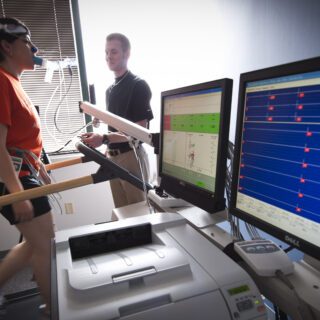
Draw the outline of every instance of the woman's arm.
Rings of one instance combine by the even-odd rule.
[[[7,128],[4,124],[0,124],[0,177],[3,182],[10,193],[18,192],[24,190],[16,172],[10,156],[8,152],[6,146]],[[33,207],[30,201],[26,200],[12,204],[15,216],[16,222],[24,222],[33,219]]]
[[[7,128],[4,124],[0,124],[0,177],[3,183],[5,184],[7,189],[12,193],[20,191],[24,190],[16,174],[15,169],[11,160],[11,158],[7,150],[6,146]]]

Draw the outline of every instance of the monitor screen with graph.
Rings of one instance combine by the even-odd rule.
[[[224,195],[229,129],[232,88],[232,79],[221,79],[162,92],[161,97],[161,130],[159,174],[161,181],[160,187],[174,197],[181,198],[202,209],[211,213],[225,209],[225,200]]]
[[[305,60],[241,74],[240,78],[238,112],[235,146],[230,212],[248,222],[310,255],[316,257],[320,257],[320,119],[320,57]]]

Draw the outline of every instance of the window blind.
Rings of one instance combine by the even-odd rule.
[[[51,154],[59,150],[66,152],[71,152],[75,151],[74,143],[75,139],[72,139],[79,133],[79,129],[85,127],[85,119],[84,114],[79,112],[79,101],[83,100],[81,86],[75,39],[71,5],[70,0],[1,0],[2,11],[1,14],[10,17],[18,18],[28,26],[31,32],[31,40],[38,49],[37,55],[42,57],[52,62],[50,65],[55,67],[50,82],[45,82],[46,75],[48,78],[50,67],[49,69],[38,67],[33,71],[25,71],[21,77],[21,81],[24,89],[32,101],[34,105],[38,107],[41,121],[45,152]]]

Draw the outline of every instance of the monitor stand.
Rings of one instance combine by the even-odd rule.
[[[302,260],[302,262],[304,262],[315,269],[319,272],[320,272],[320,260],[318,260],[310,256],[305,254]]]
[[[212,214],[209,213],[197,207],[187,207],[189,208],[184,208],[176,211],[181,215],[193,225],[198,228],[202,228],[217,224],[221,222],[226,220],[226,211],[222,211]]]
[[[150,189],[148,193],[148,198],[161,208],[164,209],[168,208],[185,207],[192,206],[191,204],[182,199],[173,197],[163,191],[159,192],[153,189]]]

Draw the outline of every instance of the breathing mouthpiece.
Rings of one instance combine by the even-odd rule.
[[[46,61],[46,60],[42,58],[37,56],[33,56],[33,60],[34,64],[40,66],[45,67]]]

